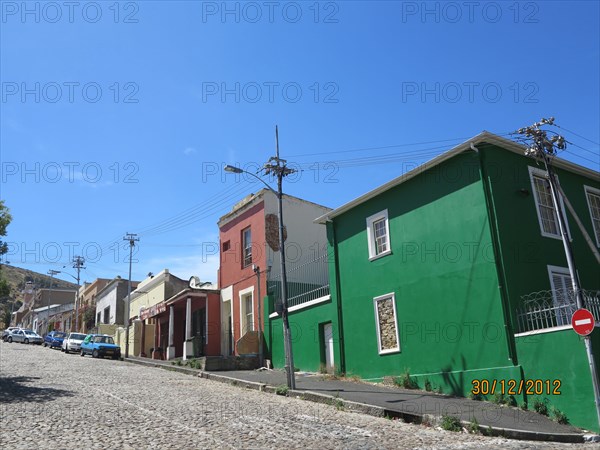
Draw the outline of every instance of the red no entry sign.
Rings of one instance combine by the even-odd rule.
[[[586,309],[583,308],[576,310],[572,317],[571,323],[573,328],[576,333],[582,336],[587,336],[593,331],[595,320],[591,312]]]

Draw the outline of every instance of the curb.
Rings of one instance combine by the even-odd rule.
[[[333,406],[341,410],[360,413],[381,418],[399,418],[405,422],[419,424],[425,423],[440,424],[443,416],[411,413],[386,409],[378,406],[346,400],[342,398],[310,391],[288,390],[287,397]],[[600,436],[589,434],[563,433],[547,433],[479,425],[478,428],[482,435],[508,438],[518,440],[527,440],[549,442],[573,443],[596,442],[600,441]],[[124,359],[124,361],[149,367],[156,367],[186,374],[239,387],[277,395],[279,388],[263,383],[248,381],[214,373],[157,363],[128,359]],[[461,425],[466,428],[471,424],[466,421],[461,421]]]
[[[187,368],[175,365],[169,365],[161,363],[157,363],[131,359],[127,358],[123,358],[123,361],[129,363],[150,367],[160,368],[166,370],[173,371],[190,375],[197,375],[200,371],[196,369]]]

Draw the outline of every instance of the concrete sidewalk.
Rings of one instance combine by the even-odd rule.
[[[417,390],[410,390],[377,384],[341,379],[332,379],[323,375],[300,373],[296,375],[296,390],[287,392],[288,396],[329,404],[341,409],[355,411],[380,417],[397,417],[409,422],[438,424],[443,416],[449,415],[459,418],[466,427],[475,418],[482,433],[519,439],[566,442],[582,442],[597,439],[594,435],[569,425],[563,425],[535,412],[459,397],[454,397]],[[130,357],[128,361],[140,364],[161,367],[235,385],[272,393],[285,392],[286,376],[282,370],[208,372],[175,365],[169,362]]]

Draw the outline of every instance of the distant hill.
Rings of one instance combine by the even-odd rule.
[[[42,274],[29,270],[5,264],[2,264],[0,268],[0,279],[6,280],[10,288],[10,293],[8,297],[0,298],[0,321],[2,323],[5,311],[15,310],[19,308],[22,303],[22,292],[27,281],[32,281],[35,289],[45,288],[49,288],[52,281],[52,288],[57,289],[78,289],[76,284]]]

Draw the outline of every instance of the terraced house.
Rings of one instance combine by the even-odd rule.
[[[219,220],[220,252],[219,285],[221,297],[221,355],[255,355],[259,353],[260,334],[264,324],[264,354],[274,360],[274,364],[279,367],[283,366],[283,344],[281,320],[277,313],[280,303],[280,261],[277,196],[267,188],[244,198]],[[326,233],[324,228],[313,223],[314,218],[331,210],[326,207],[288,195],[283,195],[282,203],[285,226],[284,230],[290,306],[308,308],[324,303],[331,303],[327,290],[319,289],[328,284],[325,258],[320,256],[326,248]],[[318,354],[319,348],[310,335],[305,334],[306,338],[298,342],[304,349],[299,355]],[[263,305],[262,301],[267,293],[271,294],[268,301]],[[310,330],[307,323],[306,334]]]
[[[474,387],[481,386],[487,399],[501,392],[532,408],[536,399],[564,412],[573,424],[598,431],[590,372],[582,339],[571,328],[570,321],[575,305],[567,264],[544,167],[525,155],[522,146],[485,131],[435,159],[316,219],[327,227],[329,251],[333,255],[329,273],[332,303],[338,310],[331,318],[340,322],[333,340],[339,343],[340,371],[374,381],[407,373],[422,387],[438,388],[447,393],[468,397]],[[600,180],[599,173],[557,158],[553,162],[559,182],[596,248],[600,247]],[[600,333],[597,328],[600,317],[600,268],[572,214],[564,211],[587,308],[595,315],[596,328],[591,335],[597,366],[600,361]],[[534,389],[507,389],[521,383]],[[495,393],[489,388],[496,381]]]

